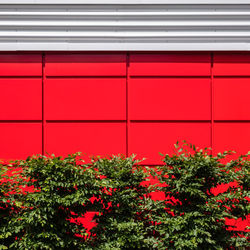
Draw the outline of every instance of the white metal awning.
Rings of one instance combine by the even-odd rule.
[[[0,0],[0,4],[250,4],[249,0],[197,0]]]
[[[134,51],[209,51],[213,50],[228,51],[236,50],[243,51],[250,50],[250,0],[141,0],[15,0],[0,0],[0,51],[17,51],[21,50],[30,51],[68,51]]]

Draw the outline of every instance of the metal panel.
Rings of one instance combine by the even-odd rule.
[[[12,53],[4,53],[0,55],[0,76],[41,76],[42,74],[42,70],[41,66],[42,58],[41,54],[28,54],[20,53],[22,54]]]
[[[0,123],[0,159],[10,160],[23,159],[34,154],[42,154],[42,123],[14,123]]]
[[[232,156],[234,157],[238,156],[241,154],[245,154],[249,151],[250,131],[250,122],[222,122],[218,123],[215,123],[214,128],[214,139],[215,137],[214,144],[215,152],[222,152],[226,150],[236,150],[237,154],[237,155]]]
[[[131,120],[211,120],[211,79],[195,78],[154,78],[156,79],[148,78],[139,78],[133,79],[130,80],[130,88],[129,96],[130,108],[129,112]]]
[[[81,1],[37,1],[14,1],[8,3],[2,1],[0,11],[0,50],[4,51],[19,50],[29,50],[33,51],[42,50],[98,51],[116,51],[126,51],[130,50],[143,51],[200,50],[250,50],[250,1],[214,1],[210,0],[176,1],[119,1],[90,1],[80,5]]]
[[[0,91],[1,95],[0,102],[0,120],[42,120],[42,79],[22,78],[0,78]]]
[[[227,54],[229,53],[215,53],[214,56],[214,64],[213,68],[215,77],[216,76],[250,76],[250,54],[248,53],[233,53]]]
[[[89,162],[89,157],[99,155],[104,156],[108,156],[112,154],[126,153],[126,123],[104,123],[100,122],[96,123],[91,122],[85,123],[65,123],[62,122],[58,123],[48,123],[46,126],[46,143],[45,148],[48,153],[54,153],[57,155],[62,155],[66,156],[70,153],[83,152],[85,157],[84,159]]]
[[[201,147],[211,147],[211,140],[210,142],[211,135],[211,130],[210,123],[184,123],[182,122],[178,123],[174,122],[156,123],[144,122],[146,123],[132,123],[129,143],[130,143],[129,147],[130,149],[129,154],[133,153],[137,154],[140,159],[144,157],[148,159],[142,163],[149,164],[161,164],[162,157],[158,153],[170,153],[170,154],[174,153],[173,149],[173,144],[179,141],[186,140],[189,142]]]
[[[250,0],[196,0],[84,0],[85,5],[86,4],[141,4],[192,4],[248,4]],[[81,0],[1,0],[2,5],[3,4],[81,4],[84,2]]]
[[[134,54],[132,53],[130,57],[130,75],[133,76],[209,76],[211,72],[210,71],[210,63],[211,61],[209,53],[160,53]]]
[[[46,119],[49,120],[126,120],[126,79],[120,78],[66,78],[51,79],[47,79],[45,86],[45,101]]]
[[[215,77],[214,82],[214,120],[250,120],[250,100],[249,96],[250,90],[250,78],[222,78],[216,79]]]
[[[49,76],[126,76],[126,54],[99,53],[99,54],[94,53],[88,54],[80,53],[82,54],[46,54],[46,75]]]

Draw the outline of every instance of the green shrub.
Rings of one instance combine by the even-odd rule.
[[[22,178],[31,180],[28,183],[20,181],[19,185],[29,186],[34,187],[32,192],[29,192],[18,197],[18,201],[22,207],[21,211],[13,218],[9,222],[5,230],[6,235],[16,239],[9,248],[20,249],[112,249],[139,248],[148,247],[154,243],[151,235],[147,232],[148,228],[147,212],[150,208],[151,200],[148,195],[149,189],[140,185],[148,175],[141,166],[135,166],[136,162],[133,158],[113,157],[109,159],[99,159],[93,162],[93,166],[81,164],[77,164],[77,154],[71,155],[64,159],[53,156],[49,158],[42,156],[29,158],[25,161],[19,161],[18,166],[23,167]],[[83,215],[89,211],[95,211],[99,213],[95,218],[99,224],[94,228],[89,236],[85,228],[80,224],[72,223],[72,218],[76,218]]]
[[[10,188],[10,182],[5,182],[4,178],[4,174],[7,172],[6,167],[2,166],[1,165],[0,172],[0,176],[1,180],[0,185],[0,249],[4,249],[8,248],[6,246],[8,243],[5,241],[7,240],[5,236],[4,235],[4,228],[7,222],[8,222],[8,218],[10,214],[11,210],[10,211],[10,206],[7,201],[8,200],[7,195],[7,193]]]
[[[163,161],[166,164],[158,169],[162,172],[158,177],[165,185],[161,189],[168,198],[168,202],[162,202],[162,207],[158,206],[158,212],[155,218],[160,223],[156,225],[158,231],[160,235],[160,241],[164,249],[224,249],[232,246],[237,247],[247,247],[249,243],[246,238],[246,233],[229,230],[229,226],[225,226],[225,218],[241,218],[245,219],[249,211],[249,201],[245,198],[249,196],[249,168],[250,164],[248,159],[249,155],[243,156],[226,164],[220,163],[230,152],[219,154],[215,157],[211,155],[209,150],[198,150],[193,145],[184,144],[181,148],[176,144],[177,154],[173,156],[166,155]],[[221,184],[228,184],[228,188],[224,193],[215,194],[213,190]],[[243,233],[245,237],[236,237]],[[232,185],[234,181],[238,182]],[[194,151],[190,153],[191,149]]]
[[[151,211],[154,207],[154,203],[150,198],[149,194],[153,187],[140,184],[149,177],[149,169],[138,165],[138,162],[133,159],[133,157],[129,158],[114,157],[110,159],[99,159],[93,163],[93,167],[96,169],[98,174],[106,178],[100,178],[98,182],[98,187],[101,191],[98,198],[101,202],[97,211],[102,211],[96,217],[98,225],[90,231],[96,236],[92,238],[91,246],[95,249],[151,249],[157,246],[157,240],[153,232],[153,226],[151,216]]]
[[[17,249],[182,249],[225,249],[231,247],[248,247],[247,232],[240,232],[244,237],[239,236],[239,232],[229,230],[225,223],[225,218],[245,218],[249,212],[249,205],[246,197],[249,197],[249,156],[243,156],[226,164],[222,164],[222,160],[226,157],[228,153],[219,154],[215,157],[211,156],[208,150],[199,150],[191,145],[192,151],[185,144],[182,148],[177,145],[177,154],[172,156],[166,155],[164,159],[164,165],[153,169],[142,166],[132,157],[113,156],[109,158],[98,158],[93,160],[91,164],[85,164],[79,160],[79,154],[70,155],[66,158],[38,156],[30,157],[26,160],[17,162],[16,167],[22,167],[21,177],[12,182],[1,185],[0,202],[1,211],[0,238],[0,248]],[[98,225],[92,228],[89,233],[76,219],[90,211],[96,213],[94,220]],[[163,201],[155,201],[149,198],[152,191],[160,191],[165,193],[167,199]],[[226,192],[217,194],[213,190],[221,184],[229,184],[236,180],[238,185],[230,185]],[[142,185],[151,175],[158,179],[162,186]],[[23,187],[33,189],[28,192],[21,192]]]
[[[0,165],[0,249],[8,249],[8,246],[12,244],[15,240],[15,238],[11,237],[11,233],[7,231],[7,227],[8,223],[13,217],[17,216],[20,211],[20,205],[19,201],[20,193],[18,181],[19,178],[15,175],[19,172],[16,167],[10,164],[8,165]]]
[[[77,237],[76,234],[84,235],[86,231],[82,226],[75,223],[71,223],[70,219],[76,217],[79,212],[84,213],[86,210],[83,204],[88,203],[90,199],[96,190],[93,184],[95,177],[95,171],[86,165],[77,165],[77,154],[69,156],[64,159],[57,157],[44,157],[42,156],[29,158],[25,161],[21,161],[17,164],[23,168],[22,177],[31,180],[27,183],[24,182],[21,184],[33,187],[33,191],[25,194],[18,200],[22,204],[22,208],[18,215],[10,221],[7,228],[8,234],[12,234],[17,240],[9,247],[15,249],[77,249],[79,245],[85,244],[84,238]]]

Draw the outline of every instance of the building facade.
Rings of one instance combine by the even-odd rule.
[[[0,81],[1,97],[0,121],[1,159],[22,159],[28,155],[47,152],[62,155],[78,151],[91,155],[123,154],[128,155],[135,153],[140,157],[147,157],[145,164],[160,164],[159,152],[166,153],[172,151],[174,142],[185,140],[202,147],[212,147],[214,152],[232,149],[244,154],[249,150],[250,132],[250,51],[250,1],[199,0],[185,1],[158,0],[154,1],[138,0],[108,0],[79,1],[59,0],[50,1],[40,0],[9,0],[0,2]]]
[[[159,153],[171,153],[175,142],[185,140],[201,147],[211,147],[214,153],[228,149],[236,150],[239,154],[249,152],[250,130],[250,0],[244,0],[84,0],[1,0],[0,6],[0,160],[23,159],[29,155],[53,153],[63,155],[80,151],[84,153],[86,160],[93,155],[123,154],[128,156],[135,152],[139,158],[146,157],[145,164],[152,165],[161,164]],[[247,222],[238,224],[238,229],[243,228]]]

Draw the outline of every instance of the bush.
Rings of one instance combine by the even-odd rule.
[[[210,150],[198,150],[192,145],[184,144],[181,148],[176,144],[177,154],[173,156],[166,155],[163,161],[166,164],[158,169],[162,172],[158,177],[161,182],[165,184],[161,189],[165,194],[167,198],[167,202],[163,201],[155,218],[160,223],[155,226],[160,235],[161,243],[164,249],[224,249],[230,247],[247,247],[249,243],[246,237],[247,233],[239,232],[228,230],[230,227],[225,225],[225,218],[245,218],[249,212],[249,202],[247,198],[249,195],[249,169],[250,163],[248,159],[248,155],[240,157],[226,164],[220,162],[231,152],[225,152],[214,157],[210,154]],[[214,190],[221,184],[228,185],[228,189],[224,192],[216,195]],[[237,237],[244,234],[245,237]],[[191,149],[194,151],[190,153]]]
[[[16,167],[22,167],[21,177],[1,187],[0,205],[3,209],[1,219],[0,249],[6,247],[10,249],[164,249],[222,249],[232,247],[247,247],[247,232],[240,232],[230,231],[225,224],[225,218],[245,218],[249,212],[248,200],[249,194],[249,163],[248,156],[243,156],[226,164],[220,162],[228,153],[219,154],[215,157],[211,156],[208,150],[199,150],[191,145],[193,152],[185,145],[181,147],[177,146],[177,154],[172,156],[166,155],[164,159],[164,165],[153,169],[142,166],[132,157],[113,156],[109,158],[101,158],[93,159],[92,164],[84,164],[79,158],[79,154],[70,155],[65,158],[57,157],[33,156],[24,161],[15,162]],[[88,211],[95,212],[94,221],[98,224],[89,231],[78,222],[77,218],[84,216]],[[152,191],[159,191],[164,192],[167,198],[163,201],[155,201],[149,198]],[[163,185],[142,185],[152,174]],[[226,192],[216,195],[213,190],[221,184],[230,184]],[[30,192],[23,192],[25,186],[29,188]],[[236,180],[238,185],[231,185]]]
[[[71,223],[70,220],[75,217],[79,211],[83,213],[86,211],[84,204],[89,202],[89,200],[95,192],[94,180],[95,172],[93,169],[85,165],[77,165],[77,155],[75,154],[63,159],[59,157],[52,157],[50,158],[42,156],[29,158],[25,161],[21,161],[17,164],[24,170],[21,174],[22,177],[31,181],[27,185],[33,187],[33,191],[27,193],[20,197],[19,202],[23,205],[20,213],[9,222],[7,233],[16,239],[10,248],[19,249],[77,249],[78,246],[85,243],[84,239],[76,236],[76,234],[84,235],[86,232],[82,226],[75,223]],[[25,185],[26,183],[20,181],[20,184]]]
[[[19,185],[26,185],[33,187],[33,191],[18,197],[18,201],[22,206],[21,211],[9,221],[8,225],[5,229],[5,235],[9,238],[16,239],[10,246],[10,248],[19,249],[100,249],[114,249],[137,248],[149,247],[154,239],[148,232],[148,221],[146,215],[151,203],[148,193],[149,189],[140,185],[148,175],[141,166],[135,166],[136,162],[133,158],[113,157],[109,159],[98,159],[94,161],[92,166],[81,164],[77,164],[77,153],[64,159],[57,157],[48,158],[44,156],[34,157],[29,158],[25,161],[18,162],[18,166],[22,167],[23,171],[21,175],[24,180],[32,180],[27,183],[19,178]],[[90,237],[87,231],[80,223],[72,223],[72,219],[82,216],[89,211],[97,211],[96,219],[98,222],[98,226],[92,230]]]
[[[5,166],[0,165],[0,249],[7,249],[15,240],[7,230],[7,226],[9,221],[14,217],[18,215],[20,211],[20,206],[19,199],[20,194],[18,186],[18,178],[15,174],[19,171],[10,164]]]
[[[154,190],[152,188],[140,184],[149,177],[149,169],[139,166],[133,158],[114,157],[110,159],[100,159],[94,162],[93,166],[101,178],[98,178],[97,184],[100,191],[98,198],[95,202],[94,205],[100,213],[95,217],[98,225],[90,231],[95,235],[91,240],[90,245],[95,249],[150,249],[157,246],[157,240],[153,232],[153,227],[150,215],[154,205],[153,201],[150,198],[150,191]]]

